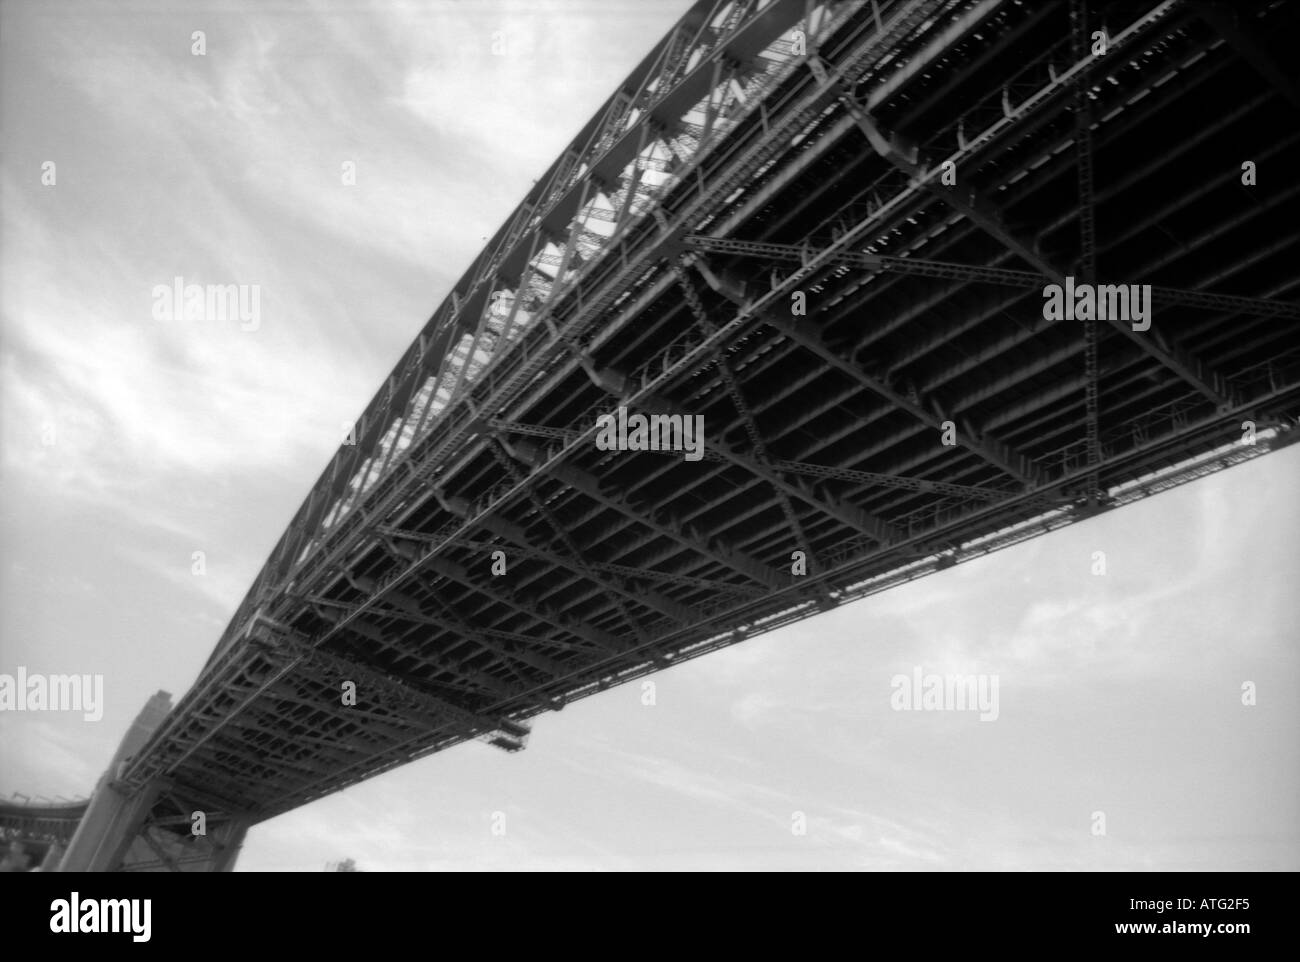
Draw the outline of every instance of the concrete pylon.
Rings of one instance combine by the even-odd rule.
[[[151,697],[126,733],[105,773],[100,778],[86,810],[59,864],[58,871],[111,871],[120,864],[156,799],[158,785],[133,794],[127,794],[114,785],[119,765],[141,749],[171,709],[171,695],[160,690]]]
[[[139,871],[231,871],[252,820],[248,813],[221,811],[200,838],[175,827],[176,815],[167,810],[165,819],[154,822],[155,808],[162,794],[173,808],[177,805],[171,780],[157,778],[134,792],[116,780],[128,760],[141,751],[172,709],[169,693],[160,691],[151,698],[123,738],[105,774],[100,779],[83,816],[55,869],[62,872]],[[202,799],[186,792],[187,802],[205,808]],[[210,819],[221,806],[209,808]]]
[[[40,865],[40,871],[45,872],[57,871],[65,850],[63,844],[57,841],[53,841],[50,845]]]

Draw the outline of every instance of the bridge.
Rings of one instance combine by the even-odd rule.
[[[625,682],[1258,457],[1300,438],[1300,208],[1300,87],[1277,38],[1296,35],[1296,6],[1272,2],[1023,3],[1018,0],[699,0],[612,94],[481,251],[370,401],[286,528],[191,689],[176,701],[155,695],[63,841],[62,870],[217,870],[230,868],[248,826],[471,738],[518,752],[538,715]],[[603,418],[618,412],[704,420],[702,456],[597,444]],[[40,812],[3,810],[0,822],[30,834]]]
[[[33,800],[24,796],[0,800],[0,871],[25,871],[37,868],[48,871],[57,869],[67,845],[81,822],[89,800],[65,801]]]

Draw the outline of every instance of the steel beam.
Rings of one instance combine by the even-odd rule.
[[[712,357],[723,383],[740,418],[760,466],[770,460],[765,443],[759,431],[752,411],[746,401],[723,351],[719,348]],[[791,502],[789,493],[773,482],[772,477],[765,472],[759,477],[764,477],[775,493],[797,545],[802,546],[810,558],[814,558],[811,543]],[[709,334],[717,330],[710,319],[696,290],[685,269],[679,265],[674,267],[674,273],[688,305],[698,324]]]
[[[412,657],[437,672],[450,672],[468,687],[486,690],[498,695],[510,694],[508,687],[501,681],[486,673],[469,668],[463,664],[439,655],[432,660],[424,654],[417,654],[408,647],[403,647],[406,641],[404,635],[397,644],[392,640],[391,633],[386,633],[359,619],[348,626],[357,626],[357,633],[395,651],[401,657]],[[367,613],[379,618],[389,618],[409,624],[446,628],[445,620],[422,611],[414,597],[394,590],[387,595],[395,607],[371,607]],[[337,609],[341,618],[357,609],[355,604],[317,596],[309,596],[305,599],[311,604]],[[337,619],[327,616],[326,620],[333,625]]]
[[[762,309],[755,312],[759,318],[878,396],[937,430],[943,430],[943,422],[952,418],[933,412],[834,352],[823,340],[821,332],[804,317],[786,316],[773,309]],[[1007,449],[993,438],[982,437],[968,424],[957,435],[960,446],[966,448],[1025,485],[1037,485],[1042,481],[1029,459]],[[717,275],[701,261],[695,264],[710,286],[743,308],[747,304],[742,287]]]
[[[1231,4],[1195,0],[1192,7],[1200,17],[1213,27],[1236,52],[1242,61],[1257,72],[1281,94],[1293,107],[1300,108],[1300,83],[1296,79],[1294,67],[1283,63],[1271,38],[1260,31],[1255,25],[1243,21],[1242,12]]]
[[[637,590],[614,579],[602,576],[586,561],[586,552],[580,549],[533,486],[529,486],[528,495],[535,511],[544,519],[556,538],[565,548],[568,557],[552,554],[552,563],[590,581],[598,587],[618,598],[623,617],[635,634],[641,635],[644,630],[627,607],[627,601],[646,606],[680,623],[688,623],[698,618],[699,613],[653,590]],[[521,530],[515,530],[514,526],[490,526],[486,520],[483,527],[507,540],[513,545],[527,547],[532,545]],[[522,479],[521,474],[497,440],[492,446],[493,453],[505,471],[518,481]]]
[[[747,456],[730,448],[718,438],[712,444],[712,451],[766,482],[776,493],[798,545],[812,557],[813,553],[811,543],[791,503],[792,498],[800,500],[814,509],[885,544],[897,537],[897,533],[883,520],[853,505],[844,503],[832,497],[816,495],[801,484],[794,483],[782,477],[770,467],[772,460],[729,364],[721,350],[715,350],[713,358],[754,447],[754,457]],[[714,334],[718,328],[709,317],[693,283],[683,268],[677,267],[675,271],[689,307],[699,326],[708,334]]]
[[[965,217],[1042,274],[1058,284],[1065,284],[1065,275],[1005,225],[997,208],[971,186],[962,190],[946,189],[936,180],[933,170],[919,163],[919,147],[881,128],[848,90],[841,90],[840,99],[873,148],[882,158],[907,175],[912,184],[926,190],[934,197]],[[1143,335],[1118,318],[1108,318],[1108,322],[1145,352],[1184,379],[1222,407],[1231,403],[1214,376],[1206,376],[1199,360],[1190,357],[1173,345]]]
[[[751,597],[762,597],[768,593],[764,590],[717,580],[606,562],[586,562],[591,569],[629,579],[672,584],[719,593],[733,593]],[[558,563],[552,553],[532,546],[512,548],[514,552],[523,556],[552,563]],[[465,540],[453,540],[456,546],[478,551],[490,551],[497,547],[496,543]],[[400,530],[392,532],[402,534]]]
[[[973,485],[959,484],[837,466],[816,464],[775,458],[770,464],[782,472],[858,483],[917,492],[941,493],[984,500],[995,500],[1005,495],[1005,491]],[[490,426],[504,433],[573,442],[582,432],[573,429],[494,419]],[[703,459],[720,462],[729,460],[723,454],[706,446]],[[667,451],[647,451],[642,453],[677,458],[679,452]],[[726,583],[704,580],[701,586],[713,588],[724,588]],[[745,590],[732,585],[733,590]],[[382,529],[392,532],[401,529]],[[690,579],[692,584],[701,579]],[[631,572],[641,569],[626,569]]]
[[[514,593],[500,589],[480,580],[476,580],[464,566],[447,558],[436,556],[427,561],[427,568],[433,572],[527,615],[556,629],[573,635],[593,648],[616,654],[628,647],[624,641],[605,631],[567,618],[561,612],[535,600],[516,597]]]
[[[382,707],[388,712],[423,725],[455,725],[467,728],[477,734],[496,729],[497,721],[457,705],[424,689],[419,681],[400,677],[390,672],[360,662],[355,659],[285,638],[279,641],[288,656],[319,666],[332,675],[355,681],[360,689],[364,687],[383,693]]]
[[[633,506],[614,493],[605,491],[595,476],[573,465],[557,464],[548,469],[556,479],[617,513],[625,516],[692,551],[735,571],[766,587],[785,587],[772,568],[717,539],[706,539],[686,527],[679,525],[656,506]],[[538,450],[524,444],[507,444],[507,449],[513,457],[537,468],[544,460]]]
[[[1074,104],[1075,116],[1075,153],[1077,173],[1080,242],[1079,273],[1085,283],[1094,284],[1097,278],[1095,217],[1094,212],[1092,116],[1086,82],[1080,77],[1075,80]],[[1098,354],[1100,331],[1095,316],[1083,320],[1085,371],[1085,428],[1088,464],[1095,469],[1087,481],[1087,495],[1090,503],[1097,504],[1102,496],[1096,471],[1101,461],[1099,434],[1099,369]],[[1089,53],[1089,45],[1087,0],[1070,0],[1071,51],[1075,62],[1082,62]]]
[[[695,234],[682,237],[682,245],[692,250],[748,257],[770,262],[791,262],[806,266],[816,261],[826,265],[854,266],[875,272],[890,272],[1041,290],[1045,281],[1055,281],[1054,276],[1043,273],[941,261],[921,258],[880,255],[848,250],[839,251],[811,246],[762,242]],[[1280,300],[1229,295],[1152,285],[1153,302],[1182,305],[1198,309],[1232,312],[1262,317],[1277,317],[1300,320],[1300,305]]]

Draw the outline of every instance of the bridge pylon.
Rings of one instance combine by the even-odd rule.
[[[167,779],[153,779],[140,788],[127,785],[118,779],[127,761],[145,745],[171,709],[171,696],[162,690],[150,698],[125,735],[105,773],[100,778],[84,814],[56,867],[47,864],[47,870],[66,872],[155,871],[230,871],[250,823],[249,818],[223,811],[217,805],[207,806],[191,792],[180,793]]]

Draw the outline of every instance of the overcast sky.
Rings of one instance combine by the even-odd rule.
[[[681,0],[608,0],[562,3],[4,3],[0,15],[0,672],[103,673],[107,708],[97,724],[63,713],[0,714],[0,794],[84,796],[150,693],[187,690],[266,555],[354,418],[482,244],[616,85],[690,4]],[[1300,868],[1300,696],[1294,592],[1300,569],[1299,447],[655,675],[655,704],[645,705],[639,681],[538,718],[528,750],[512,756],[474,741],[253,828],[238,868],[315,870],[348,856],[365,869],[528,868]],[[892,712],[890,678],[914,669],[998,675],[1000,718],[986,723],[970,712]],[[259,284],[261,322],[154,320],[152,290],[179,275],[189,284]],[[1241,705],[1242,682],[1258,684],[1258,705]],[[1091,574],[1096,550],[1107,552],[1107,574]],[[193,31],[205,32],[206,56],[192,55]],[[346,161],[356,164],[356,186],[340,183]],[[192,574],[193,552],[205,552],[206,575]],[[1093,835],[1096,811],[1106,813],[1106,835]]]

